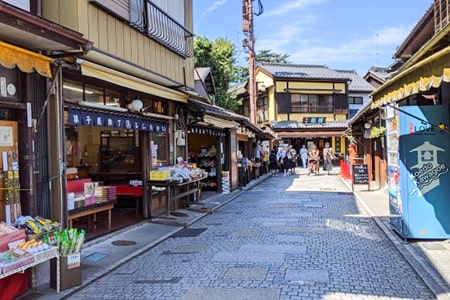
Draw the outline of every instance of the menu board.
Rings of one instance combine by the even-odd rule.
[[[352,166],[352,176],[353,184],[369,184],[369,178],[368,169],[368,165],[366,164],[355,164],[353,165]]]

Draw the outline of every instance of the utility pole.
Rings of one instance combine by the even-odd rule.
[[[254,39],[253,14],[252,0],[243,0],[243,32],[246,37],[243,41],[243,47],[247,48],[249,57],[248,56],[249,70],[249,79],[248,83],[250,117],[250,122],[257,125],[256,110],[256,91],[255,68],[255,62]]]

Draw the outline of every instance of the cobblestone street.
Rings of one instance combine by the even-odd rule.
[[[183,229],[150,250],[126,263],[71,296],[67,299],[181,299],[185,300],[212,299],[414,299],[434,299],[435,297],[375,222],[358,203],[341,179],[335,175],[307,176],[303,174],[288,177],[276,176],[269,178],[211,214],[201,219],[190,227]]]

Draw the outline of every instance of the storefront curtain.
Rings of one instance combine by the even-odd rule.
[[[102,111],[92,110],[81,108],[77,108],[70,106],[67,108],[68,112],[68,124],[76,126],[92,126],[107,127],[121,129],[130,129],[153,132],[168,132],[168,124],[163,122],[156,121],[125,114],[104,112]]]

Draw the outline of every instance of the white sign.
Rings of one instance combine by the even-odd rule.
[[[8,126],[0,126],[0,147],[12,147],[13,145],[13,128]]]

